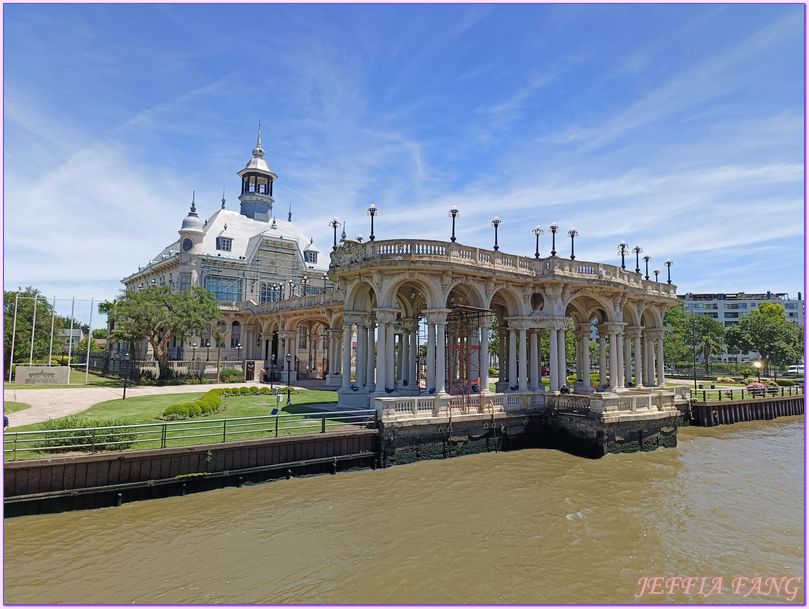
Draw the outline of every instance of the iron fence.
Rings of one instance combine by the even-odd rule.
[[[690,390],[692,398],[703,402],[712,401],[735,400],[742,400],[767,397],[791,396],[804,395],[803,387],[799,386],[777,387],[730,389],[710,389]]]
[[[363,426],[376,425],[376,410],[363,409],[347,411],[329,411],[294,414],[281,413],[256,417],[242,417],[208,420],[203,419],[179,421],[169,421],[145,424],[54,430],[22,431],[8,431],[4,433],[4,455],[11,460],[37,458],[63,452],[83,452],[94,454],[99,451],[138,449],[155,449],[184,446],[307,433],[325,433],[329,430],[347,425]]]

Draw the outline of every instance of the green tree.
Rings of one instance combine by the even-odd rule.
[[[30,286],[24,289],[20,288],[16,291],[4,291],[4,378],[8,378],[9,368],[12,362],[28,362],[31,355],[32,328],[34,324],[34,310],[36,297],[36,314],[33,356],[34,360],[47,360],[51,349],[51,327],[53,312],[51,305],[38,290]],[[54,320],[54,353],[60,353],[62,341],[57,338],[59,331],[64,327],[58,315]],[[15,307],[16,305],[16,333],[14,328]],[[14,344],[12,353],[12,338]]]
[[[221,350],[230,334],[230,330],[226,331],[216,323],[211,329],[209,333],[211,338],[217,348],[217,383],[220,382]]]
[[[680,302],[677,306],[667,309],[664,318],[665,337],[664,342],[664,361],[674,365],[682,365],[693,360],[693,343],[690,339],[691,333],[691,317],[684,304]]]
[[[107,338],[108,334],[108,332],[106,328],[97,328],[92,331],[92,338],[97,339],[103,339]]]
[[[208,324],[218,321],[222,316],[215,298],[212,293],[198,286],[185,290],[174,292],[170,286],[149,286],[140,291],[132,289],[122,291],[116,306],[116,327],[111,337],[118,342],[146,339],[151,346],[158,364],[161,378],[168,378],[170,374],[168,363],[168,346],[173,339],[181,340],[203,331]]]
[[[732,348],[744,353],[754,351],[761,355],[765,374],[769,374],[769,366],[789,364],[799,361],[804,346],[803,327],[794,325],[788,321],[784,313],[785,309],[781,304],[763,302],[757,309],[739,318],[739,323],[729,328],[728,344]]]
[[[696,351],[699,356],[703,357],[705,366],[705,374],[708,375],[709,371],[709,364],[710,356],[721,353],[724,343],[724,337],[725,329],[722,323],[715,319],[706,315],[700,315],[693,319],[696,342]]]

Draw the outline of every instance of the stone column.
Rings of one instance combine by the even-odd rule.
[[[409,358],[410,360],[410,336],[405,326],[400,337],[400,351],[401,355],[400,360],[400,376],[403,386],[406,380],[409,387],[411,381],[409,377],[410,365]]]
[[[395,316],[393,320],[388,321],[387,326],[386,361],[386,378],[390,389],[396,389],[395,349]]]
[[[615,335],[616,341],[615,347],[617,355],[617,370],[616,374],[617,388],[625,388],[625,382],[624,354],[623,345],[623,333],[618,331]]]
[[[557,337],[558,344],[557,349],[559,360],[558,372],[559,376],[558,383],[560,387],[567,384],[566,353],[566,327],[563,322],[563,326],[558,330]]]
[[[508,351],[508,381],[509,389],[518,385],[517,377],[517,355],[516,332],[514,328],[510,326],[509,330]]]
[[[602,324],[598,326],[599,338],[599,389],[600,389],[607,384],[607,369],[606,348],[607,336],[606,331]]]
[[[648,362],[647,367],[649,378],[648,386],[653,387],[657,385],[655,377],[656,370],[655,363],[655,351],[654,338],[651,336],[647,336],[647,346]]]
[[[446,321],[437,322],[436,366],[436,394],[446,394],[446,355],[445,351],[446,339],[445,335],[446,327]]]
[[[369,391],[373,391],[375,387],[375,370],[376,366],[375,345],[375,320],[372,318],[368,318],[366,331],[367,333],[367,340],[366,342],[367,348],[365,364],[366,368],[366,372],[365,377],[367,386]]]
[[[635,347],[634,359],[635,365],[635,381],[636,387],[644,387],[643,378],[643,351],[641,347],[641,343],[642,329],[639,328],[634,337]]]
[[[550,335],[550,353],[549,364],[550,384],[549,391],[559,391],[560,387],[558,380],[558,367],[559,363],[558,352],[558,342],[557,338],[558,330],[552,327],[549,331]]]
[[[351,384],[351,352],[352,324],[348,321],[344,321],[343,332],[342,377],[342,389],[349,389]]]
[[[357,338],[357,352],[355,369],[356,385],[359,387],[366,387],[367,362],[367,341],[368,335],[365,326],[361,324],[357,324],[356,328]]]
[[[657,366],[658,386],[665,387],[665,373],[663,349],[663,333],[660,329],[657,339]]]
[[[609,381],[610,389],[613,390],[618,387],[618,351],[620,350],[617,346],[617,336],[615,332],[610,332],[608,335],[610,344],[609,365]]]
[[[480,327],[480,339],[481,361],[480,379],[481,385],[480,390],[481,394],[489,391],[489,342],[488,340],[489,324],[484,322]]]
[[[539,391],[541,380],[541,369],[538,344],[538,329],[532,329],[530,335],[530,381],[529,390],[533,392]]]
[[[435,346],[436,330],[435,323],[428,321],[427,323],[428,329],[427,356],[426,361],[426,386],[428,393],[430,389],[435,389]]]
[[[507,378],[507,338],[508,334],[505,326],[499,326],[499,336],[500,340],[498,357],[499,359],[499,381],[505,381]]]
[[[342,350],[343,343],[342,339],[343,335],[343,330],[345,325],[345,321],[344,324],[338,328],[338,332],[336,336],[335,353],[335,368],[336,374],[342,374],[343,348]]]
[[[387,376],[387,372],[385,363],[386,357],[387,325],[378,315],[377,342],[377,356],[376,379],[376,393],[384,393],[388,383]]]
[[[409,379],[409,383],[417,390],[419,386],[418,371],[419,354],[418,345],[418,320],[414,320],[412,323],[411,331],[409,335],[410,345]]]
[[[625,333],[624,350],[624,371],[625,379],[624,386],[628,387],[631,382],[632,384],[632,362],[631,347],[632,339],[630,333]]]
[[[519,330],[519,391],[526,392],[528,388],[527,346],[527,330],[522,326]]]

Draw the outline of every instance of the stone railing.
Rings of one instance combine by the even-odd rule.
[[[239,303],[239,309],[248,311],[257,315],[291,310],[292,309],[315,308],[338,304],[343,304],[344,294],[339,291],[330,292],[303,296],[293,296],[283,300],[267,303],[257,304],[252,301],[246,301]]]
[[[332,254],[332,268],[345,265],[380,259],[413,260],[423,261],[431,259],[445,263],[495,270],[533,277],[540,276],[558,276],[616,281],[652,294],[676,296],[676,285],[642,279],[642,275],[613,265],[551,257],[539,259],[466,246],[456,243],[423,240],[404,239],[360,243],[352,242],[344,251],[342,247]]]
[[[555,412],[587,415],[591,412],[611,416],[670,411],[676,411],[674,392],[666,390],[652,390],[645,393],[599,393],[590,395],[535,393],[502,393],[467,396],[411,396],[371,398],[371,406],[376,409],[381,420],[406,420],[454,417],[466,415],[483,415],[495,413],[542,412],[548,409]]]

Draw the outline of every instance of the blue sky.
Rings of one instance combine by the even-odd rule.
[[[499,241],[502,251],[533,256],[535,224],[577,228],[576,259],[618,264],[617,243],[640,244],[658,269],[670,257],[678,292],[803,292],[804,271],[804,6],[792,5],[5,5],[4,10],[4,288],[33,285],[50,298],[113,298],[121,280],[175,239],[194,192],[202,218],[218,209],[224,188],[229,208],[238,210],[239,171],[250,157],[259,119],[268,162],[279,178],[275,185],[276,215],[284,218],[291,202],[294,221],[326,252],[331,244],[330,217],[346,220],[349,237],[370,232],[365,211],[372,202],[382,211],[374,223],[377,238],[417,237],[448,240],[450,206],[459,207],[458,241],[487,249],[493,246],[492,217],[500,216]],[[540,243],[543,256],[551,249],[548,231]],[[569,255],[568,239],[556,249]]]

